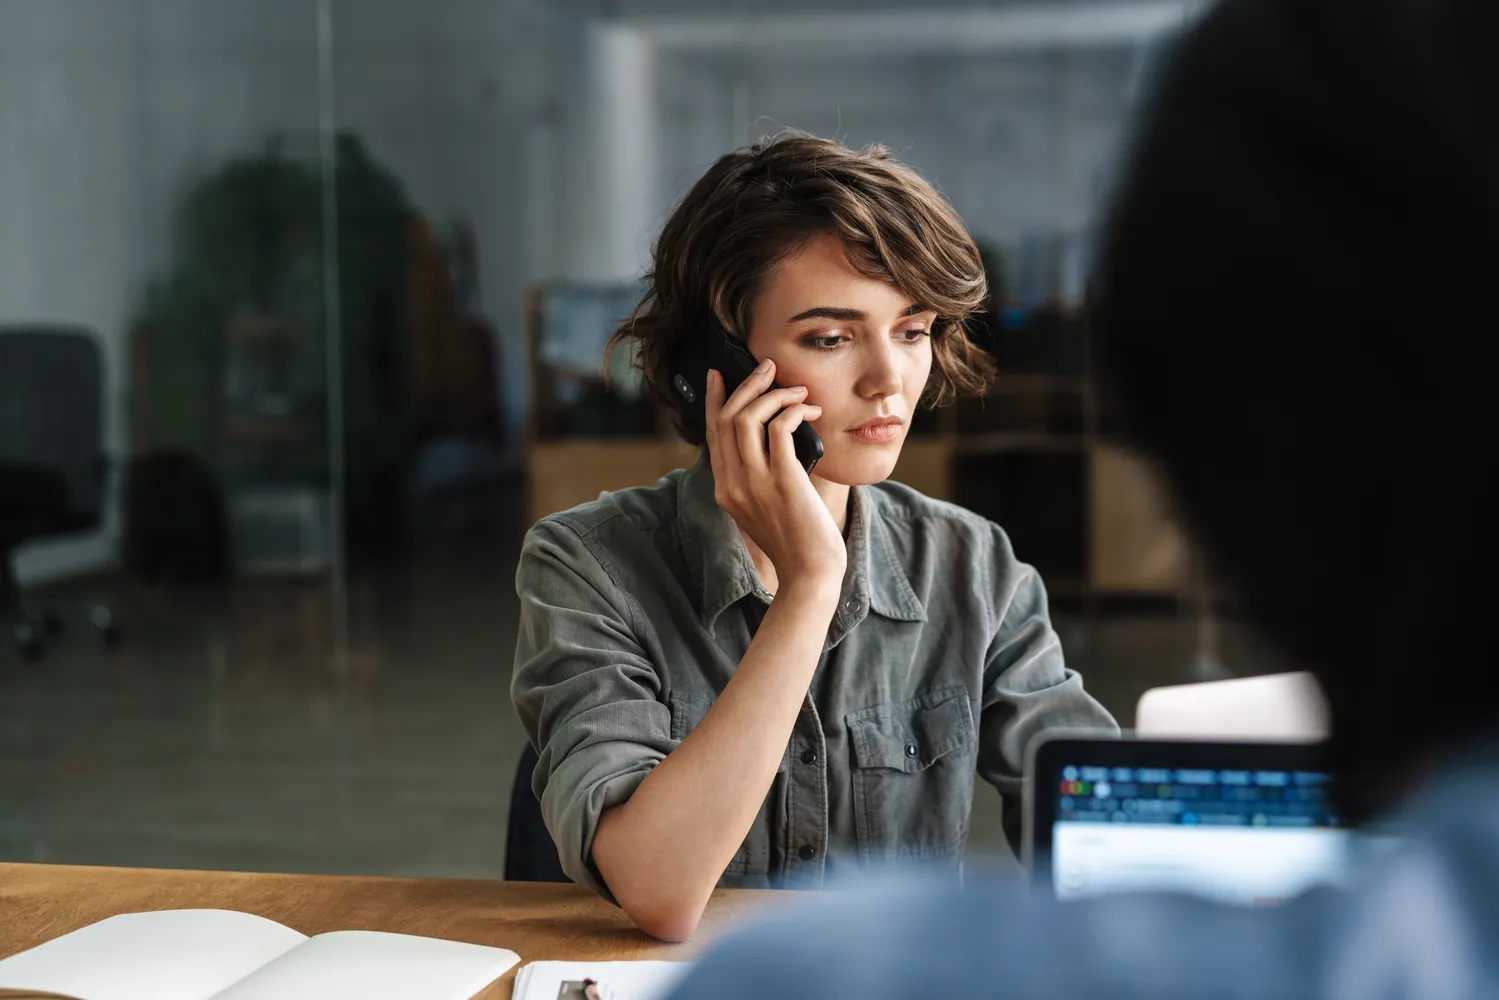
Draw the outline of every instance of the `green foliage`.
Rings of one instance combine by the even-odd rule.
[[[324,178],[316,158],[284,156],[272,151],[227,162],[189,190],[181,204],[171,271],[148,284],[134,325],[144,361],[132,377],[134,434],[154,449],[186,450],[222,475],[226,336],[238,316],[264,316],[285,327],[306,332],[303,363],[316,366],[323,396],[303,401],[321,412],[326,406],[326,331],[324,247]],[[337,141],[338,279],[345,422],[351,490],[370,477],[372,467],[398,460],[409,448],[411,404],[406,362],[410,337],[407,296],[412,209],[400,183],[373,160],[357,137],[342,134]],[[296,462],[317,485],[327,485],[326,454]]]

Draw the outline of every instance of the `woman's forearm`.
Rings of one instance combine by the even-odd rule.
[[[682,941],[693,932],[711,893],[755,819],[774,778],[821,655],[827,630],[836,609],[841,579],[824,578],[786,584],[777,595],[731,680],[695,729],[646,777],[628,801],[602,815],[593,844],[592,859],[616,900],[639,927],[657,938]]]

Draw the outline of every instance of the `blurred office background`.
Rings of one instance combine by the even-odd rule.
[[[507,698],[516,614],[512,575],[520,537],[534,518],[691,461],[623,376],[610,391],[599,377],[602,340],[630,305],[650,241],[674,200],[722,152],[788,127],[891,148],[941,186],[986,250],[997,295],[976,329],[1005,372],[992,397],[923,418],[896,477],[999,520],[1048,581],[1068,657],[1127,725],[1139,693],[1156,684],[1272,669],[1274,659],[1232,625],[1232,605],[1210,591],[1148,468],[1120,447],[1093,378],[1080,311],[1095,220],[1159,55],[1199,5],[1191,0],[948,2],[941,7],[905,0],[0,0],[0,553],[16,573],[0,582],[0,860],[415,875],[499,876],[521,733]],[[994,794],[979,790],[972,851],[1002,851]]]

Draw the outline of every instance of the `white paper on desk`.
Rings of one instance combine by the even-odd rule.
[[[205,1000],[306,941],[307,937],[275,922],[250,914],[220,910],[176,910],[118,915],[92,924],[0,961],[0,988],[47,992],[89,1000]]]
[[[562,983],[592,979],[602,985],[604,1000],[662,1000],[686,974],[690,963],[666,961],[624,961],[620,962],[533,962],[522,968],[517,976],[512,1000],[573,1000],[573,995],[562,996]]]
[[[512,951],[442,940],[367,931],[336,932],[311,938],[264,918],[238,912],[215,910],[178,910],[118,915],[0,961],[0,989],[28,990],[87,1000],[438,1000],[467,1000],[519,961]]]
[[[514,965],[519,957],[511,951],[473,944],[379,932],[346,931],[318,935],[213,998],[217,1000],[468,1000]]]

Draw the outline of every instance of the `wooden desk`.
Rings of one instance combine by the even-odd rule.
[[[337,930],[371,930],[413,934],[505,948],[519,954],[522,964],[536,960],[626,960],[688,957],[737,917],[782,895],[768,891],[721,890],[714,894],[696,940],[684,946],[662,945],[632,927],[621,911],[579,886],[470,880],[372,878],[58,866],[0,863],[0,957],[5,957],[107,917],[121,913],[167,909],[210,908],[238,910],[269,918],[309,936]],[[515,969],[478,996],[494,1000],[510,997]]]

